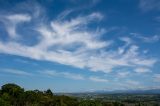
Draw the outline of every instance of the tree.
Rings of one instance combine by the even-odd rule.
[[[46,95],[53,96],[53,94],[51,90],[49,89],[48,88],[45,92]]]
[[[10,106],[9,103],[1,98],[0,99],[0,106]]]
[[[9,101],[11,105],[16,105],[17,106],[19,104],[24,104],[22,103],[23,101],[21,99],[22,94],[23,96],[24,90],[24,89],[19,86],[15,84],[9,83],[10,84],[6,84],[1,87],[1,91],[2,97],[5,99],[3,100]]]
[[[1,91],[2,95],[3,93],[7,93],[11,96],[15,97],[15,98],[19,96],[20,94],[24,92],[24,89],[23,89],[19,86],[18,85],[9,83],[10,84],[6,84],[2,86]]]

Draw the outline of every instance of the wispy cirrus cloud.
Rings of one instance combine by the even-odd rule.
[[[101,78],[93,76],[92,76],[88,78],[90,79],[89,80],[96,82],[108,82],[108,80],[106,79]]]
[[[139,6],[141,10],[145,12],[153,10],[158,10],[159,12],[160,8],[160,1],[158,0],[138,0],[140,1]]]
[[[133,43],[132,39],[128,37],[121,37],[120,40],[124,42],[126,42],[126,46],[127,46]]]
[[[9,36],[11,37],[9,38],[15,38],[19,36],[17,32],[16,31],[16,27],[19,23],[28,22],[31,20],[31,16],[26,14],[14,14],[10,15],[2,16],[0,14],[0,21],[2,21],[3,22],[5,26]]]
[[[58,17],[62,16],[62,18],[51,20],[39,20],[38,22],[33,19],[34,16],[31,14],[16,14],[18,13],[8,15],[8,14],[4,15],[5,19],[0,18],[4,24],[9,20],[8,26],[4,26],[7,30],[8,34],[12,39],[15,35],[24,39],[24,35],[18,32],[22,28],[16,26],[22,22],[30,23],[30,27],[37,33],[38,41],[35,45],[30,46],[20,43],[16,41],[12,40],[5,42],[0,41],[0,53],[4,53],[26,57],[39,60],[45,60],[62,64],[69,65],[80,68],[87,69],[91,71],[96,71],[94,72],[100,71],[105,73],[112,72],[114,68],[121,67],[130,67],[134,68],[139,67],[152,67],[157,61],[156,59],[141,55],[139,52],[139,48],[137,45],[133,44],[131,39],[126,37],[121,38],[120,41],[124,42],[125,44],[113,50],[107,49],[115,43],[113,40],[101,39],[102,35],[106,34],[107,29],[103,28],[99,28],[97,23],[94,28],[90,28],[89,26],[103,19],[103,15],[98,12],[93,12],[90,14],[78,15],[69,19],[65,17],[67,17],[68,13],[63,13],[63,14],[56,16]],[[41,9],[32,12],[38,13],[36,11],[40,14]],[[37,14],[36,16],[40,18]],[[11,31],[7,29],[12,29]],[[18,30],[15,29],[19,28]]]
[[[147,68],[143,67],[139,68],[135,68],[137,69],[133,70],[137,73],[146,73],[151,72],[151,70]]]
[[[146,37],[141,34],[137,33],[129,33],[132,35],[136,38],[137,38],[143,41],[143,42],[150,43],[154,43],[160,41],[160,35],[155,35],[150,37]]]
[[[153,80],[156,82],[160,82],[160,74],[154,74],[153,76]]]
[[[34,75],[33,74],[25,71],[13,69],[0,69],[0,71],[5,73],[17,75],[30,76]]]
[[[139,85],[141,85],[140,82],[132,80],[128,80],[126,81],[127,85],[141,86]]]
[[[78,74],[71,73],[67,72],[60,72],[52,70],[47,70],[45,71],[39,73],[41,73],[49,76],[58,77],[62,77],[76,80],[84,80],[85,79],[82,75]]]
[[[150,69],[143,67],[139,68],[136,68],[134,71],[137,73],[145,73],[152,72]]]
[[[121,71],[123,72],[118,72],[117,75],[118,78],[124,78],[128,76],[130,76],[128,75],[132,72],[126,71]]]
[[[127,79],[124,81],[116,81],[114,84],[120,88],[113,88],[116,90],[131,90],[144,89],[145,88],[143,84],[136,80],[131,79]],[[131,87],[131,85],[132,85],[132,86]]]

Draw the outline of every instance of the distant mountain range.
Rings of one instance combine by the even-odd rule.
[[[99,90],[91,92],[89,93],[98,93],[111,94],[120,94],[118,93],[125,94],[160,94],[160,89],[151,89],[147,90],[119,90],[111,91],[103,90]],[[87,93],[87,92],[86,91],[86,93]]]
[[[65,95],[63,94],[68,95],[81,95],[92,94],[90,95],[95,94],[95,95],[98,94],[160,94],[160,89],[150,89],[146,90],[138,89],[136,90],[116,90],[112,91],[104,90],[88,91],[84,92],[76,92],[64,93],[66,92],[60,93],[55,93],[58,95]]]

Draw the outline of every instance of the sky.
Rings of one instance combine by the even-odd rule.
[[[81,92],[103,90],[111,91],[116,90],[126,90],[149,89],[160,89],[160,11],[160,0],[44,0],[0,0],[0,85],[8,83],[15,83],[26,89],[34,89],[45,90],[49,88],[54,92]]]

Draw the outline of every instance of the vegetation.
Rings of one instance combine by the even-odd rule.
[[[155,98],[155,102],[152,98],[152,101],[148,102],[144,101],[138,101],[134,99],[133,100],[123,99],[120,100],[120,99],[115,100],[111,98],[108,96],[104,95],[97,98],[91,97],[90,95],[90,98],[73,96],[57,95],[55,94],[49,89],[45,91],[33,90],[26,91],[22,88],[19,86],[15,84],[6,84],[2,86],[0,90],[0,106],[160,106],[159,101],[159,96]],[[115,97],[117,98],[116,95]],[[146,99],[149,100],[151,99]],[[113,95],[112,96],[113,98]]]

